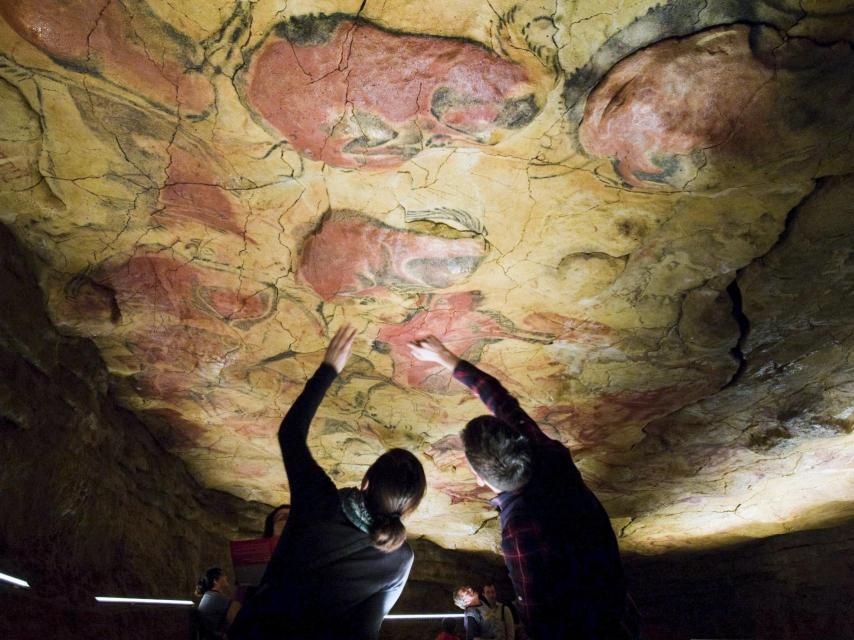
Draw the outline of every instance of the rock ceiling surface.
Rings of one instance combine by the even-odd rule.
[[[134,410],[204,485],[275,505],[288,497],[274,434],[280,419],[320,359],[331,331],[347,319],[362,330],[351,363],[317,415],[310,441],[317,457],[339,484],[357,482],[369,462],[386,447],[403,446],[420,452],[432,489],[409,528],[452,548],[495,549],[497,522],[462,459],[456,435],[464,422],[481,411],[479,403],[434,366],[410,361],[404,344],[430,331],[473,362],[501,377],[545,430],[571,446],[586,478],[608,508],[624,549],[651,553],[817,525],[852,514],[854,211],[854,4],[845,1],[653,2],[459,0],[454,2],[336,1],[1,0],[0,5],[0,218],[37,257],[38,276],[57,327],[95,340],[113,376],[117,401]]]

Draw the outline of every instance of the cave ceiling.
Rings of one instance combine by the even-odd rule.
[[[342,1],[1,0],[0,10],[0,218],[29,250],[53,320],[63,332],[93,339],[112,375],[114,399],[140,416],[167,450],[180,457],[202,485],[274,505],[289,498],[275,436],[281,417],[321,358],[331,332],[347,320],[361,329],[351,362],[319,411],[309,440],[316,456],[339,484],[355,483],[378,453],[395,445],[418,451],[429,477],[430,491],[409,529],[449,547],[496,550],[497,520],[460,454],[457,434],[466,420],[482,412],[478,402],[438,368],[409,358],[406,342],[432,332],[472,362],[499,376],[547,432],[570,446],[586,479],[605,504],[624,549],[643,552],[690,548],[819,525],[854,514],[854,295],[854,3],[849,1],[669,2],[456,0],[452,2]]]

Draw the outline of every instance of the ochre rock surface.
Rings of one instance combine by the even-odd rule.
[[[854,110],[854,16],[846,1],[711,3],[695,0],[619,2],[273,2],[132,0],[17,2],[0,0],[0,219],[32,254],[53,323],[69,335],[93,339],[109,371],[113,393],[205,487],[274,505],[287,500],[288,491],[275,438],[278,422],[318,363],[331,334],[345,320],[361,330],[350,364],[320,410],[309,441],[318,460],[339,484],[356,483],[376,454],[393,445],[413,449],[425,463],[431,491],[408,527],[446,547],[497,551],[497,520],[460,454],[456,433],[483,408],[444,372],[409,358],[405,342],[433,332],[474,363],[499,376],[548,434],[571,446],[583,475],[610,512],[623,549],[645,553],[693,548],[820,525],[852,511],[851,231]]]

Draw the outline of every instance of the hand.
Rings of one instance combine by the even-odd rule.
[[[411,342],[408,345],[413,356],[418,360],[428,362],[434,362],[439,364],[450,371],[453,371],[461,360],[449,350],[435,336],[431,336]]]
[[[326,351],[323,362],[333,367],[339,374],[349,358],[354,339],[356,335],[356,329],[348,324],[341,326],[332,339]]]

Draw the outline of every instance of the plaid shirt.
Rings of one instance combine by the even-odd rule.
[[[454,372],[454,377],[477,394],[493,415],[514,427],[531,441],[534,465],[532,479],[517,491],[499,493],[491,502],[500,510],[503,556],[518,598],[517,608],[532,639],[624,637],[618,630],[625,596],[624,582],[616,540],[607,515],[599,502],[585,485],[568,449],[561,443],[546,436],[498,381],[466,361],[461,361]]]

